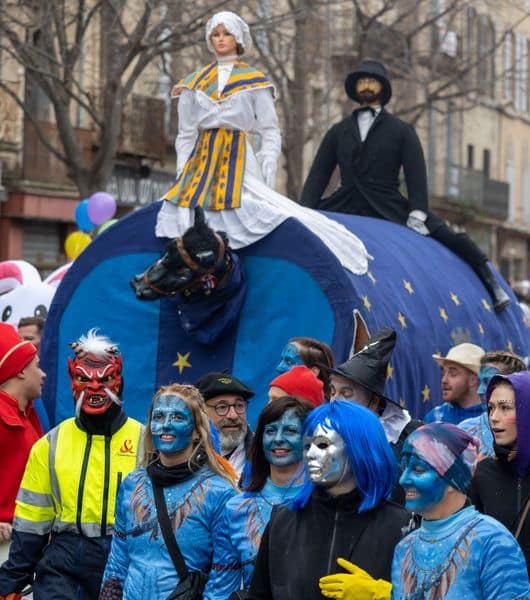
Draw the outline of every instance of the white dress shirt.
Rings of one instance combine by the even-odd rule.
[[[381,110],[380,106],[374,108],[376,114],[374,115],[368,110],[362,111],[358,113],[357,117],[359,130],[362,142],[364,142],[371,126],[377,116]]]

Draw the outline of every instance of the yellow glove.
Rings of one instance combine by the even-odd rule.
[[[361,568],[342,558],[337,558],[337,564],[349,572],[347,573],[338,573],[322,577],[319,581],[319,585],[323,596],[341,600],[390,600],[392,585],[388,582],[381,579],[376,580]]]

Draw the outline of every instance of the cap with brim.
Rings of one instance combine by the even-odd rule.
[[[439,354],[433,354],[432,358],[441,366],[448,362],[454,363],[458,365],[462,366],[476,374],[478,374],[480,369],[480,361],[485,352],[480,346],[469,343],[463,343],[451,348],[445,357],[444,357]]]
[[[212,372],[204,375],[197,381],[195,385],[199,390],[204,399],[208,400],[215,397],[227,394],[232,394],[240,396],[247,401],[255,395],[254,391],[232,375],[220,372]]]

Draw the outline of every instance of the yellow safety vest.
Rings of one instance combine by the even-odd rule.
[[[110,535],[113,528],[116,496],[121,481],[136,468],[141,457],[143,426],[131,417],[111,436],[89,434],[78,427],[73,417],[63,422],[35,443],[31,451],[17,498],[13,527],[18,531],[43,535],[52,531],[57,533],[70,532],[92,537]]]

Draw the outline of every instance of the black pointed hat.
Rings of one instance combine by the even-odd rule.
[[[396,404],[398,404],[384,395],[384,388],[387,376],[387,369],[390,358],[396,342],[396,332],[392,329],[388,327],[383,327],[366,342],[365,346],[348,360],[331,371],[356,383],[379,396]]]
[[[382,86],[381,99],[381,103],[383,106],[388,103],[392,95],[392,89],[388,73],[385,67],[382,63],[372,59],[366,59],[362,61],[357,70],[349,74],[345,81],[345,89],[348,96],[356,102],[360,103],[356,90],[356,85],[358,80],[364,77],[370,77],[375,79],[380,82]]]

